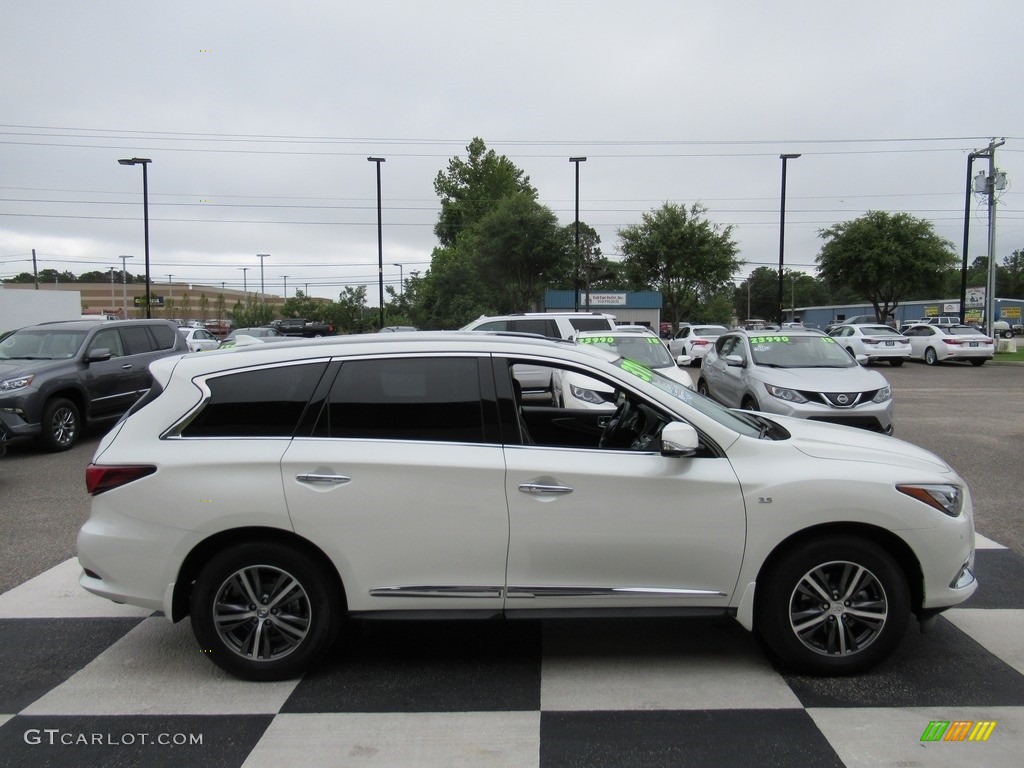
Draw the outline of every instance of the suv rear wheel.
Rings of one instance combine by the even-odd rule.
[[[289,546],[270,542],[251,542],[227,549],[211,559],[199,574],[193,591],[190,611],[193,631],[202,651],[208,654],[213,662],[233,675],[252,681],[271,681],[297,677],[327,653],[336,638],[344,608],[344,600],[330,579],[311,559]]]

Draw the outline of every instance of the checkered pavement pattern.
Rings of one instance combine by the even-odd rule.
[[[979,536],[977,568],[981,588],[964,607],[947,611],[926,636],[912,623],[897,653],[869,675],[826,679],[792,675],[771,665],[754,638],[731,619],[701,619],[355,623],[327,662],[298,680],[259,684],[232,679],[202,656],[185,621],[173,626],[160,615],[93,597],[78,587],[78,561],[67,561],[0,596],[0,766],[268,766],[347,766],[507,768],[694,766],[925,766],[1021,766],[1024,759],[1024,558]],[[933,741],[922,737],[934,721],[995,723],[986,741]]]

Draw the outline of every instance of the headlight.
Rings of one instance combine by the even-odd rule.
[[[14,391],[29,386],[35,375],[27,375],[19,377],[4,380],[0,380],[0,393]]]
[[[593,390],[583,388],[576,385],[570,385],[570,390],[572,397],[581,401],[594,404],[603,404],[608,401],[599,393]]]
[[[879,390],[873,398],[871,402],[880,403],[890,400],[892,395],[890,386],[885,386]]]
[[[957,517],[961,514],[963,502],[962,490],[959,486],[943,484],[927,485],[896,485],[897,490],[930,506],[952,517]]]
[[[793,403],[804,403],[808,401],[801,393],[795,390],[771,385],[765,385],[769,394],[777,398]]]

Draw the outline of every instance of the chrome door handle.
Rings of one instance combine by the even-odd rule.
[[[343,475],[334,475],[310,473],[296,474],[296,480],[300,482],[314,484],[345,484],[351,481],[351,478]]]
[[[525,493],[533,495],[565,495],[573,492],[573,488],[561,485],[551,485],[531,483],[519,484],[519,491]]]

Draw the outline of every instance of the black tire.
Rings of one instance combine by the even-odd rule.
[[[1002,336],[1005,339],[1009,339],[1013,338],[1013,331],[1009,330],[1005,330],[1007,331],[1003,331]]]
[[[192,592],[190,612],[193,631],[202,652],[225,671],[249,681],[273,681],[297,677],[326,654],[336,639],[345,610],[344,599],[334,582],[306,555],[284,544],[268,542],[253,542],[235,546],[216,555],[201,570]]]
[[[935,365],[938,363],[938,359],[937,354],[933,348],[930,347],[925,350],[924,356],[924,360],[927,365]]]
[[[892,358],[889,360],[891,367],[899,367],[903,365],[904,361],[902,358]]]
[[[984,365],[987,359],[981,358],[977,358],[975,359],[971,359],[970,362],[973,366],[978,367]]]
[[[817,675],[839,675],[860,673],[876,665],[893,651],[905,634],[910,612],[910,598],[906,577],[890,555],[875,543],[860,538],[840,537],[807,541],[784,554],[758,577],[755,629],[779,660],[801,673]]]
[[[741,405],[742,410],[756,411],[760,410],[759,406],[755,398],[750,395],[748,395],[743,398]]]
[[[41,422],[41,432],[38,440],[46,450],[52,452],[59,452],[68,450],[76,444],[80,438],[82,427],[81,415],[77,406],[70,400],[63,398],[54,398],[47,402],[43,410]]]
[[[707,397],[711,396],[705,380],[699,377],[696,388],[698,393]]]

